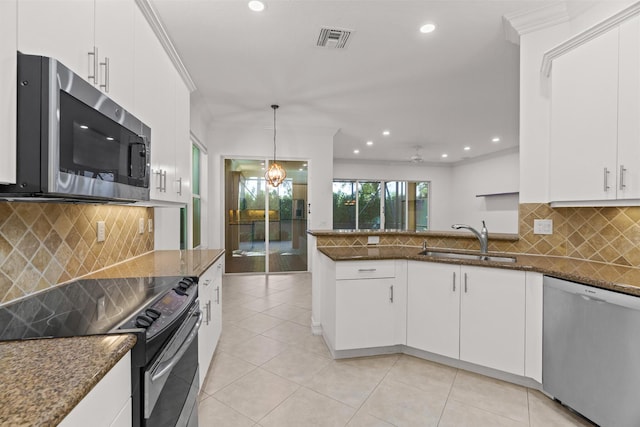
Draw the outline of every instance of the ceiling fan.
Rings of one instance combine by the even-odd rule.
[[[416,149],[416,153],[410,157],[411,162],[414,163],[419,163],[423,162],[423,158],[420,152],[421,147],[422,148],[420,145],[416,145],[414,148]]]

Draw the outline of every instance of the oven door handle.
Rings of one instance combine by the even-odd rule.
[[[194,326],[185,341],[170,360],[162,363],[157,367],[155,372],[151,377],[151,382],[155,381],[170,372],[173,367],[177,364],[197,335],[203,319],[203,314],[201,310],[197,310],[197,314],[198,318]]]

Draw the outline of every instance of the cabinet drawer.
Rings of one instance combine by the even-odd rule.
[[[358,261],[352,262],[348,261],[336,263],[336,280],[371,278],[391,278],[395,277],[395,261],[372,261]]]

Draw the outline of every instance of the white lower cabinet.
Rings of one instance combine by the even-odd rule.
[[[128,427],[132,426],[131,398],[132,394],[131,387],[131,364],[130,353],[127,353],[95,386],[62,421],[58,426],[65,427],[90,426],[95,427]]]
[[[466,266],[461,268],[462,284],[460,311],[460,359],[472,363],[519,375],[524,375],[525,353],[525,273],[521,271]]]
[[[200,305],[203,315],[203,321],[198,333],[198,348],[199,380],[200,388],[202,387],[221,333],[222,319],[221,305],[222,291],[222,276],[224,259],[222,257],[204,273],[200,276],[198,286]]]
[[[16,117],[17,109],[16,105],[17,91],[17,58],[16,54],[17,46],[17,0],[2,0],[0,4],[0,99],[3,99],[0,103],[0,153],[0,183],[16,183]]]
[[[408,267],[407,346],[519,375],[525,375],[525,273],[520,271],[481,267],[460,266],[445,264],[410,261]]]
[[[401,266],[406,266],[406,261],[377,261],[376,262],[362,261],[337,262],[335,288],[335,325],[334,350],[343,350],[389,346],[406,343],[406,277]]]

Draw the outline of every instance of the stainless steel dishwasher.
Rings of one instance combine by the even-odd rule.
[[[559,279],[545,276],[543,292],[544,305],[543,336],[543,389],[562,403],[594,422],[604,427],[640,427],[640,404],[638,398],[640,394],[640,298]]]

